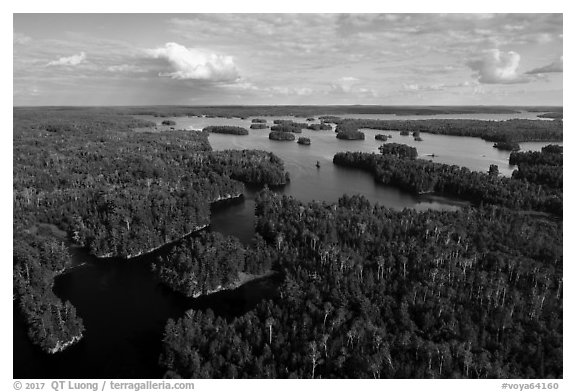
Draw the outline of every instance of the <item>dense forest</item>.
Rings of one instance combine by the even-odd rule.
[[[512,174],[512,178],[527,181],[534,184],[545,186],[549,188],[562,190],[563,186],[563,155],[561,146],[553,145],[549,145],[542,148],[541,152],[528,151],[526,152],[514,152],[510,154],[509,161],[510,165],[518,165],[518,168]]]
[[[51,247],[55,260],[47,261],[47,250],[38,248],[52,241],[49,236],[38,240],[38,226],[49,224],[64,232],[65,240],[87,248],[93,255],[109,257],[114,256],[126,258],[148,252],[209,224],[211,202],[225,198],[239,196],[244,190],[243,182],[261,185],[283,185],[288,179],[282,161],[272,154],[264,151],[211,151],[207,132],[176,131],[159,133],[133,132],[135,128],[150,127],[150,123],[119,115],[83,109],[14,109],[13,173],[14,249],[33,249],[14,254],[15,297],[29,325],[32,340],[48,352],[57,351],[80,337],[82,325],[69,304],[62,304],[51,291],[53,279],[70,263],[67,247]]]
[[[275,300],[261,302],[256,309],[231,320],[215,317],[211,310],[191,312],[184,318],[167,323],[164,340],[164,351],[160,360],[167,377],[216,378],[562,378],[562,221],[496,207],[471,208],[456,212],[406,210],[399,212],[371,204],[363,196],[343,197],[335,205],[315,202],[306,204],[264,191],[256,202],[257,231],[278,253],[278,262],[286,277]]]
[[[446,135],[478,137],[491,142],[553,141],[562,141],[563,121],[551,121],[516,119],[500,121],[466,120],[460,119],[400,120],[344,119],[335,121],[337,125],[336,132],[352,132],[362,128],[382,130],[400,130],[402,135],[407,135],[411,132],[421,132]]]
[[[270,270],[277,257],[273,248],[267,246],[260,237],[256,238],[253,245],[245,248],[235,237],[228,236],[226,237],[218,233],[210,233],[202,232],[199,236],[188,237],[172,248],[167,254],[158,256],[153,268],[160,280],[176,291],[190,297],[195,297],[224,289],[233,289],[243,282],[241,274],[260,275]]]
[[[65,269],[70,263],[70,255],[64,241],[38,233],[38,227],[32,232],[15,232],[13,244],[13,257],[14,261],[13,276],[13,286],[14,298],[18,300],[19,309],[26,318],[29,324],[28,335],[32,342],[39,345],[44,351],[51,353],[58,352],[81,338],[84,330],[82,320],[76,314],[75,308],[68,301],[62,302],[52,291],[54,277]]]

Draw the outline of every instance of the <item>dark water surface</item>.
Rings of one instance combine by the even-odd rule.
[[[147,255],[128,261],[116,259],[98,260],[81,250],[74,253],[75,263],[86,263],[56,278],[54,290],[59,297],[73,303],[86,328],[83,339],[63,352],[52,355],[44,353],[29,341],[26,334],[26,323],[14,305],[14,378],[161,378],[163,374],[158,366],[163,330],[169,318],[181,318],[188,309],[212,309],[216,315],[228,318],[239,316],[254,308],[262,299],[273,297],[282,278],[279,274],[250,282],[235,290],[221,292],[194,299],[187,298],[167,288],[158,281],[151,271],[150,266],[157,253],[167,251],[163,249],[151,255]]]
[[[149,269],[156,253],[165,252],[165,247],[153,254],[126,261],[116,259],[98,260],[82,250],[74,250],[74,262],[80,266],[56,279],[54,291],[62,300],[68,300],[74,305],[86,328],[84,339],[61,353],[50,356],[31,344],[26,334],[26,325],[16,306],[13,313],[14,341],[14,378],[158,378],[163,376],[158,364],[164,327],[169,318],[181,318],[188,309],[212,309],[218,315],[229,318],[240,315],[255,307],[260,300],[273,297],[282,278],[278,275],[251,282],[235,290],[222,292],[196,299],[188,299],[160,284]],[[319,200],[334,202],[344,194],[362,194],[372,201],[397,209],[405,208],[455,210],[466,204],[440,197],[413,196],[393,188],[376,184],[370,175],[357,170],[337,167],[331,163],[333,155],[340,151],[355,151],[376,152],[380,142],[374,140],[374,134],[381,133],[393,135],[391,141],[417,146],[420,156],[435,153],[435,161],[466,166],[474,170],[488,170],[489,164],[498,164],[502,174],[509,175],[514,168],[506,164],[509,154],[492,148],[492,144],[479,139],[426,134],[422,134],[423,142],[415,142],[412,137],[399,136],[399,132],[366,130],[366,141],[344,141],[336,139],[333,131],[304,131],[301,136],[311,137],[312,146],[302,146],[292,142],[278,142],[268,140],[268,130],[250,130],[249,136],[211,134],[209,140],[215,150],[232,149],[260,149],[273,152],[284,160],[286,168],[291,174],[291,182],[280,191],[303,201]],[[210,230],[237,237],[247,245],[254,235],[254,202],[257,189],[248,189],[242,198],[220,202],[213,206]],[[209,125],[236,125],[249,127],[251,120],[207,118],[175,118],[179,127],[197,129]],[[538,149],[549,143],[525,143],[532,149]],[[163,119],[140,116],[160,123]],[[462,115],[455,118],[469,118]],[[318,160],[320,168],[315,167]]]

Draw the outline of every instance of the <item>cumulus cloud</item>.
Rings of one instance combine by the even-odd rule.
[[[75,66],[85,62],[85,61],[87,57],[84,51],[79,54],[74,55],[67,57],[62,57],[57,60],[49,62],[47,65],[50,66]]]
[[[534,74],[555,73],[562,73],[563,71],[563,57],[560,57],[560,59],[550,64],[546,65],[542,67],[536,68],[525,73],[527,74]]]
[[[500,84],[523,83],[529,81],[526,77],[521,76],[518,72],[521,58],[519,54],[513,51],[503,52],[497,49],[493,49],[485,52],[482,58],[468,62],[468,66],[477,74],[478,82],[486,84]]]
[[[232,57],[209,52],[204,50],[193,48],[188,48],[176,43],[170,42],[159,48],[146,50],[146,52],[151,58],[164,60],[171,68],[171,72],[160,72],[158,76],[181,80],[231,81],[239,80],[239,72]]]
[[[347,76],[349,77],[343,77],[339,78],[336,82],[331,85],[331,89],[334,91],[344,93],[349,93],[352,91],[359,80],[358,78]]]

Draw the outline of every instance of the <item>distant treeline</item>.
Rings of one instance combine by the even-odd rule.
[[[563,112],[561,111],[559,112],[555,112],[540,114],[536,117],[543,118],[558,119],[562,119],[563,117]]]
[[[345,119],[338,122],[336,132],[353,132],[362,128],[382,130],[400,130],[402,135],[406,135],[410,132],[422,132],[445,135],[478,137],[491,142],[512,142],[537,141],[561,141],[563,136],[563,121],[550,121],[517,119],[502,121],[462,120],[435,119],[431,120],[368,120]]]
[[[92,110],[103,111],[110,111],[114,113],[127,114],[152,115],[169,117],[182,116],[199,116],[204,115],[212,117],[233,117],[242,118],[264,116],[289,116],[304,117],[363,114],[382,114],[415,115],[492,113],[510,114],[524,111],[543,112],[561,112],[563,107],[526,107],[504,106],[436,106],[432,107],[418,106],[390,106],[368,105],[300,106],[287,105],[287,106],[163,106],[142,106],[115,108],[111,107],[99,108],[92,108]]]

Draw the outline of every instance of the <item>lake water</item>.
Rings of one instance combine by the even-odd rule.
[[[250,134],[245,136],[211,134],[209,138],[214,150],[231,149],[260,149],[273,152],[284,160],[287,170],[299,178],[302,186],[308,188],[309,181],[316,183],[317,196],[308,192],[301,192],[296,189],[286,189],[287,193],[303,200],[319,199],[326,200],[333,192],[323,190],[343,187],[337,175],[326,172],[335,169],[329,168],[324,171],[327,163],[331,164],[334,153],[346,151],[378,152],[378,147],[383,143],[374,139],[376,134],[392,135],[390,142],[406,144],[417,148],[420,159],[430,159],[436,162],[463,166],[476,171],[487,171],[491,164],[497,164],[502,175],[510,176],[515,167],[508,164],[509,152],[493,148],[493,142],[488,142],[478,138],[428,134],[421,133],[422,141],[418,142],[411,136],[401,136],[399,131],[361,129],[366,135],[365,140],[350,141],[337,139],[334,131],[317,131],[305,130],[296,136],[310,137],[311,146],[301,146],[294,142],[281,142],[268,139],[269,129],[257,130],[249,129]],[[514,114],[477,114],[409,116],[347,114],[339,116],[345,118],[382,119],[389,120],[446,119],[506,120],[515,118],[528,119],[538,119],[536,112],[522,112]],[[198,130],[211,125],[229,125],[250,128],[252,117],[246,119],[230,118],[182,117],[168,118],[177,122],[176,129]],[[522,150],[539,150],[550,142],[529,142],[520,144]],[[291,116],[281,117],[259,117],[267,120],[270,127],[276,118],[306,123],[305,119]],[[374,201],[381,201],[381,198],[372,198],[374,192],[363,193],[368,190],[363,187],[359,189],[351,185],[349,189],[356,189]],[[316,161],[320,162],[323,170],[316,175],[308,170],[315,165]],[[159,124],[166,118],[158,118],[151,116],[136,116]],[[394,202],[391,196],[390,207],[402,207],[403,203]],[[320,177],[326,179],[319,184],[316,182]],[[562,145],[561,141],[551,143]],[[319,123],[318,120],[308,123]]]
[[[216,315],[228,318],[241,315],[253,308],[263,299],[273,297],[281,280],[279,275],[250,282],[235,290],[221,292],[195,299],[189,299],[169,289],[160,283],[151,272],[150,265],[158,252],[127,261],[115,259],[99,260],[78,249],[74,254],[74,264],[87,263],[59,277],[55,281],[54,292],[61,298],[72,302],[83,321],[86,329],[82,340],[64,351],[53,355],[44,353],[30,342],[26,334],[26,324],[18,309],[14,306],[13,328],[14,332],[14,378],[161,378],[163,374],[158,366],[162,336],[167,320],[181,318],[188,309],[213,309]]]
[[[75,250],[74,263],[84,265],[56,279],[54,290],[59,297],[72,303],[83,320],[86,328],[85,336],[80,342],[61,353],[49,356],[28,341],[24,320],[15,306],[13,320],[14,336],[14,378],[157,378],[163,375],[157,366],[163,330],[168,318],[181,318],[187,309],[213,309],[215,313],[224,317],[234,317],[252,309],[261,299],[273,297],[282,277],[276,276],[248,283],[236,290],[223,292],[196,299],[188,299],[164,287],[150,271],[150,264],[154,259],[154,254],[140,257],[130,261],[113,260],[98,260],[81,250]],[[291,182],[280,191],[303,201],[320,200],[334,202],[343,194],[362,194],[372,201],[397,209],[405,208],[455,210],[463,204],[440,197],[414,196],[389,187],[376,184],[369,174],[357,170],[338,167],[332,164],[333,154],[342,151],[378,152],[380,143],[373,138],[377,133],[392,134],[391,141],[416,146],[422,159],[433,159],[424,155],[435,153],[434,161],[465,166],[473,170],[487,171],[490,164],[497,164],[502,174],[509,175],[514,168],[507,165],[508,153],[492,148],[492,144],[475,138],[422,134],[423,142],[415,142],[412,136],[400,136],[398,131],[383,131],[365,130],[366,139],[362,141],[345,141],[336,139],[334,131],[305,131],[297,136],[309,137],[313,143],[309,146],[301,146],[294,142],[281,142],[268,140],[269,130],[250,130],[250,136],[211,134],[209,139],[213,149],[260,149],[273,152],[284,160],[286,169],[291,173]],[[258,189],[248,188],[245,195],[238,199],[220,202],[213,207],[210,230],[236,236],[244,243],[250,243],[254,233],[254,200]],[[186,117],[174,119],[180,128],[199,129],[209,125],[234,125],[249,128],[251,120]],[[412,119],[435,118],[473,118],[482,119],[535,118],[536,113],[524,113],[513,117],[509,115],[403,116],[384,115],[378,116],[346,115],[351,118]],[[524,143],[523,148],[539,149],[549,143]],[[279,118],[304,122],[305,119],[287,116],[268,118],[269,122]],[[164,118],[138,116],[160,123]],[[315,166],[318,160],[320,168]]]

